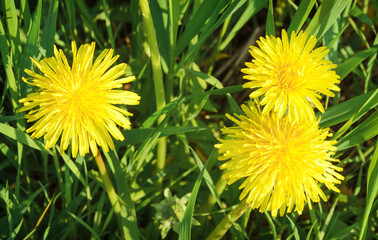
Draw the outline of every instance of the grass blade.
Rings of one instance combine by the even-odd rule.
[[[205,165],[202,166],[198,165],[200,169],[200,174],[199,174],[195,183],[189,200],[186,209],[180,226],[179,239],[180,240],[190,240],[191,238],[191,230],[192,218],[195,204],[200,185],[207,166],[210,161],[206,161]],[[189,147],[197,163],[202,163],[195,151],[190,147]]]
[[[291,34],[292,31],[295,31],[297,33],[299,32],[307,18],[313,7],[316,1],[317,0],[302,0],[299,5],[293,18],[294,19],[292,19],[287,31],[288,34]]]
[[[53,56],[53,50],[54,38],[56,31],[56,24],[58,12],[58,8],[59,2],[58,0],[50,1],[50,5],[49,9],[44,28],[42,34],[40,43],[42,47],[46,50],[46,57],[50,57]]]
[[[373,203],[378,193],[378,140],[376,143],[375,150],[370,163],[368,172],[367,185],[367,189],[366,202],[365,209],[361,225],[361,232],[360,230],[359,240],[361,240],[365,239],[366,231],[368,227],[368,222],[369,216],[372,210]]]
[[[326,0],[323,1],[306,29],[309,35],[313,35],[319,40],[324,34],[337,20],[340,16],[342,12],[351,2],[351,0]]]

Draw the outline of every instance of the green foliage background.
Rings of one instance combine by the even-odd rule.
[[[336,194],[324,189],[329,201],[315,204],[311,211],[307,207],[302,215],[291,213],[283,217],[272,218],[268,213],[261,214],[256,210],[246,212],[233,226],[223,239],[378,239],[377,193],[378,189],[378,111],[377,64],[378,40],[376,29],[378,22],[378,1],[326,0],[279,1],[227,0],[149,0],[153,24],[145,25],[146,16],[141,14],[140,1],[134,0],[126,1],[40,0],[26,1],[3,0],[0,4],[0,81],[1,85],[0,122],[0,239],[118,239],[118,226],[91,155],[71,159],[69,152],[60,157],[58,147],[48,150],[44,149],[43,139],[31,139],[24,131],[29,125],[18,111],[20,107],[18,100],[33,90],[21,80],[25,68],[36,70],[29,58],[52,57],[54,44],[63,49],[68,58],[72,59],[71,40],[81,44],[96,41],[97,55],[105,48],[113,48],[120,57],[118,62],[128,62],[127,75],[136,75],[136,81],[126,87],[141,95],[141,104],[128,109],[134,113],[132,130],[124,131],[125,141],[116,143],[116,151],[104,154],[109,173],[123,204],[124,231],[136,239],[204,239],[224,216],[239,203],[238,183],[228,186],[220,179],[221,173],[214,148],[221,126],[231,124],[223,114],[240,112],[239,105],[248,99],[249,90],[242,88],[243,80],[240,71],[246,61],[252,60],[247,49],[261,36],[271,34],[279,36],[282,28],[295,31],[304,30],[317,37],[319,46],[324,45],[332,49],[326,57],[339,65],[335,70],[341,76],[340,91],[333,99],[324,98],[325,112],[321,117],[320,127],[330,127],[338,141],[337,155],[344,170],[345,181],[339,187],[342,193]],[[156,42],[148,38],[148,29],[156,31]],[[163,159],[164,167],[157,167],[159,158]],[[158,48],[158,55],[154,57],[154,43]],[[159,89],[159,73],[163,85]]]

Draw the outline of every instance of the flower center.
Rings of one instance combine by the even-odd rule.
[[[283,91],[287,92],[288,91],[294,91],[301,86],[304,82],[304,78],[303,69],[301,69],[297,66],[294,64],[290,64],[290,63],[285,65],[280,68],[280,72],[278,74],[278,80],[277,84],[279,88]]]

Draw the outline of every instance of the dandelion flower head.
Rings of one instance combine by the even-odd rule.
[[[220,152],[219,160],[227,161],[220,166],[221,170],[226,170],[222,177],[230,184],[241,179],[245,179],[238,189],[243,189],[240,196],[240,200],[246,198],[246,202],[251,204],[252,209],[258,208],[260,212],[271,211],[272,215],[276,216],[279,210],[281,217],[285,212],[297,211],[300,215],[307,201],[311,208],[311,202],[318,202],[322,199],[326,201],[326,196],[317,183],[322,183],[329,189],[339,192],[335,184],[339,184],[345,178],[338,173],[343,169],[331,163],[339,161],[331,157],[336,149],[334,145],[337,141],[330,141],[325,139],[331,135],[327,129],[319,129],[317,121],[292,121],[286,116],[280,119],[277,114],[273,112],[263,115],[259,107],[251,102],[247,105],[241,105],[245,115],[226,116],[237,125],[233,127],[224,127],[221,132],[226,135],[224,139],[219,139],[220,143],[215,146]]]
[[[122,90],[123,84],[135,80],[134,76],[119,78],[125,74],[126,64],[122,63],[112,67],[119,55],[113,56],[114,49],[105,49],[93,62],[95,47],[95,43],[81,45],[77,51],[76,43],[72,41],[73,62],[71,68],[63,51],[58,49],[54,45],[54,56],[40,60],[30,59],[42,73],[41,75],[25,68],[25,72],[31,77],[22,80],[38,88],[37,92],[31,93],[19,101],[24,105],[19,111],[29,111],[25,116],[28,122],[36,122],[26,130],[34,138],[44,137],[47,150],[53,147],[60,137],[60,150],[62,154],[71,143],[72,156],[76,157],[78,152],[83,156],[91,150],[93,154],[97,156],[97,146],[101,146],[105,152],[115,148],[112,137],[118,140],[124,140],[124,136],[116,125],[129,129],[131,124],[127,117],[133,114],[115,105],[120,104],[135,105],[139,104],[140,97],[134,92]]]
[[[246,88],[256,89],[250,94],[250,98],[255,98],[264,95],[260,105],[264,105],[263,114],[273,111],[277,113],[279,119],[287,112],[289,118],[298,119],[315,119],[314,112],[311,103],[322,112],[325,110],[320,102],[321,94],[332,97],[335,95],[331,90],[339,92],[339,88],[335,84],[340,82],[339,77],[333,70],[337,65],[328,60],[324,59],[329,50],[324,46],[314,49],[317,40],[313,35],[308,38],[308,34],[301,31],[297,36],[293,30],[289,41],[288,35],[285,30],[282,30],[282,39],[277,37],[271,36],[261,37],[257,43],[259,47],[253,46],[250,47],[250,53],[253,58],[252,62],[246,62],[247,68],[240,70],[246,74],[243,78],[250,81],[242,86]]]

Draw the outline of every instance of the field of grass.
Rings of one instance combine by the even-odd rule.
[[[298,32],[302,30],[317,38],[316,47],[327,46],[330,50],[325,58],[337,64],[335,71],[340,77],[340,92],[335,92],[335,97],[322,96],[323,113],[316,110],[317,117],[322,116],[318,126],[329,129],[337,143],[336,157],[345,179],[337,186],[339,194],[320,185],[328,200],[312,204],[312,210],[306,205],[302,214],[292,212],[274,218],[269,210],[261,214],[257,209],[249,209],[235,221],[222,239],[314,239],[318,240],[343,239],[378,239],[378,66],[377,62],[378,44],[378,0],[304,0],[300,1],[282,0],[149,0],[112,1],[56,0],[1,0],[0,5],[0,84],[1,88],[0,117],[0,239],[205,239],[225,216],[239,205],[240,185],[243,179],[229,186],[222,178],[221,162],[217,160],[218,152],[214,146],[222,136],[220,128],[234,124],[224,114],[241,114],[240,105],[248,101],[252,90],[241,87],[246,82],[240,70],[253,59],[247,50],[260,38],[270,34],[281,38],[281,29]],[[124,141],[113,140],[116,149],[108,152],[101,151],[110,180],[115,189],[118,209],[111,202],[104,187],[106,183],[91,152],[73,159],[70,147],[60,155],[59,143],[49,149],[45,148],[45,138],[32,139],[26,131],[33,123],[27,122],[19,100],[38,90],[21,79],[28,76],[23,69],[40,72],[29,58],[40,60],[54,55],[54,45],[63,51],[72,64],[72,40],[78,45],[96,42],[95,57],[105,49],[112,48],[119,57],[116,63],[127,63],[126,76],[135,76],[137,80],[123,85],[124,89],[141,95],[140,105],[120,106],[132,113],[130,130],[121,129]]]

